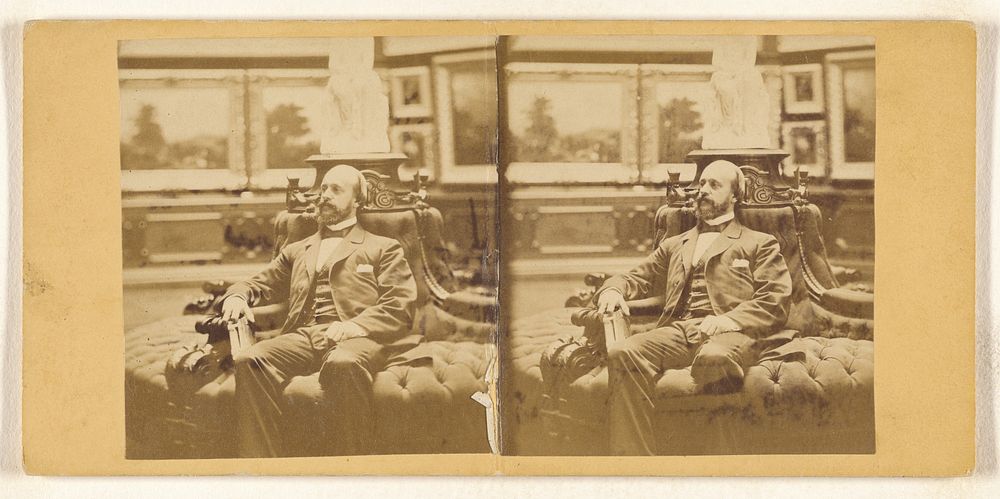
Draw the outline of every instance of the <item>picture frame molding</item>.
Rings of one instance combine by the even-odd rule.
[[[390,85],[390,93],[392,116],[396,118],[427,118],[431,116],[433,107],[432,103],[431,72],[429,66],[412,66],[389,69]],[[419,81],[420,102],[415,104],[404,104],[403,78],[416,77]]]
[[[814,114],[822,114],[824,110],[823,64],[817,63],[790,65],[781,67],[784,90],[783,95],[785,113],[791,115]],[[813,99],[806,101],[800,101],[796,99],[796,75],[808,74],[812,85]]]
[[[805,121],[786,122],[782,124],[782,142],[784,150],[789,153],[785,165],[790,168],[798,168],[803,167],[807,168],[810,177],[825,177],[829,175],[828,167],[829,159],[826,120],[810,120]],[[816,139],[815,146],[817,162],[813,164],[794,163],[794,153],[791,142],[793,128],[810,128],[815,133]],[[785,171],[786,177],[789,172]]]
[[[713,65],[673,65],[644,64],[640,66],[641,83],[640,94],[640,103],[642,115],[642,128],[639,132],[641,137],[641,180],[648,182],[665,182],[669,177],[669,172],[676,171],[681,173],[681,181],[692,181],[695,173],[695,163],[660,163],[659,158],[660,139],[659,134],[659,104],[657,98],[657,88],[659,84],[667,82],[703,82],[708,87],[714,69]]]
[[[512,162],[506,166],[505,175],[507,181],[517,184],[570,184],[611,182],[616,183],[635,183],[640,179],[638,134],[639,122],[638,83],[639,65],[630,64],[556,63],[539,63],[519,62],[506,65],[504,69],[509,85],[518,81],[551,82],[575,81],[580,83],[595,82],[616,82],[622,85],[622,122],[620,132],[621,150],[619,163],[590,163],[568,162],[562,163]]]
[[[420,133],[424,138],[423,154],[424,172],[429,175],[429,180],[432,181],[440,176],[440,165],[437,161],[436,148],[437,150],[435,127],[432,123],[419,123],[415,124],[408,124],[390,125],[389,135],[392,151],[401,152],[400,148],[403,133]]]
[[[843,67],[847,65],[870,64],[875,68],[875,50],[866,50],[830,53],[825,56],[826,89],[828,101],[829,141],[829,178],[836,180],[874,180],[875,162],[850,162],[846,161],[844,149],[845,145],[844,128]]]
[[[246,87],[243,83],[247,70],[235,69],[123,69],[118,71],[119,81],[119,91],[122,95],[129,90],[149,89],[220,88],[228,91],[229,117],[229,132],[227,136],[227,168],[205,169],[166,169],[136,170],[126,169],[119,156],[119,169],[121,173],[121,190],[122,194],[187,190],[235,190],[243,188],[249,184],[249,173],[246,160],[246,138],[243,134],[248,121],[244,108]],[[186,179],[182,184],[177,179]]]
[[[439,152],[438,181],[443,184],[496,184],[498,164],[481,164],[458,165],[455,160],[454,122],[452,114],[453,98],[451,87],[451,77],[455,66],[470,63],[492,63],[496,66],[496,50],[490,49],[434,56],[431,61],[432,81],[437,127],[437,145]]]
[[[315,175],[314,169],[305,167],[301,168],[274,168],[267,163],[266,120],[266,111],[263,104],[263,95],[265,87],[299,87],[312,86],[325,88],[330,73],[325,69],[249,69],[248,74],[248,104],[249,114],[248,118],[249,138],[248,149],[251,155],[250,168],[250,186],[255,189],[282,189],[287,186],[287,178],[298,178],[305,184],[310,183]]]

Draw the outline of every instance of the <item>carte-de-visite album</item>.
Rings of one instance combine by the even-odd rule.
[[[963,475],[974,469],[974,347],[976,32],[969,23],[947,22],[346,22],[42,21],[26,26],[24,64],[23,449],[28,473],[62,475],[281,474],[412,475]]]

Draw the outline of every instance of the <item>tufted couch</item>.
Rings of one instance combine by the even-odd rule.
[[[399,239],[418,285],[418,306],[412,330],[423,334],[434,355],[431,364],[392,366],[374,377],[376,453],[466,453],[489,452],[485,407],[470,397],[487,389],[487,370],[496,358],[494,346],[496,301],[489,290],[457,292],[441,237],[441,213],[421,202],[392,207],[368,207],[359,214],[359,222],[370,232]],[[204,346],[209,337],[194,330],[203,315],[185,315],[168,318],[125,332],[125,354],[127,455],[128,459],[232,457],[236,455],[234,380],[227,344],[216,345],[191,369],[180,369],[195,347]],[[339,455],[336,422],[328,419],[329,403],[318,381],[318,374],[293,378],[284,390],[286,448],[291,455]],[[276,220],[276,251],[315,232],[315,222],[297,213],[282,212]],[[275,335],[284,319],[284,304],[255,308],[259,339]],[[310,428],[309,432],[295,431],[300,428]]]
[[[874,453],[873,350],[873,295],[841,288],[826,258],[826,252],[820,236],[820,212],[814,205],[801,202],[756,207],[750,203],[737,210],[737,217],[747,227],[776,236],[793,279],[792,307],[786,327],[797,330],[806,354],[796,359],[763,361],[748,370],[741,388],[722,390],[695,386],[689,369],[667,370],[656,384],[654,424],[659,452],[668,455],[796,453]],[[566,307],[513,321],[506,337],[505,383],[503,393],[506,452],[522,455],[606,455],[608,451],[607,411],[608,381],[602,331],[579,320],[578,308]],[[692,228],[696,221],[690,206],[674,203],[660,207],[655,218],[655,242]],[[630,302],[633,334],[651,329],[662,310],[663,282],[654,286],[653,298]],[[601,277],[590,276],[589,284],[600,286]]]

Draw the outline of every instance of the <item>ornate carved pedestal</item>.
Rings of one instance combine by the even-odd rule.
[[[746,177],[745,191],[742,202],[743,206],[778,206],[791,204],[805,196],[804,182],[796,177],[792,186],[780,172],[780,163],[789,153],[776,149],[715,149],[693,151],[687,155],[687,161],[696,163],[697,167],[694,181],[684,190],[689,192],[697,189],[701,175],[707,165],[717,160],[727,160],[739,166]]]
[[[426,197],[424,185],[427,179],[427,175],[417,175],[412,185],[405,185],[400,181],[396,170],[406,159],[406,155],[399,153],[354,153],[350,154],[323,154],[310,156],[307,160],[317,170],[313,186],[306,188],[299,185],[298,179],[290,179],[286,191],[286,208],[291,214],[310,210],[312,204],[319,193],[322,179],[332,167],[342,164],[349,165],[361,171],[368,182],[368,203],[360,209],[364,211],[391,210],[414,207]]]
[[[402,187],[398,180],[397,168],[408,159],[404,153],[359,153],[337,154],[315,154],[305,160],[317,170],[314,184],[307,192],[312,193],[319,192],[320,182],[328,170],[337,165],[344,164],[352,166],[359,170],[369,170],[374,171],[385,177],[388,184],[393,187]]]

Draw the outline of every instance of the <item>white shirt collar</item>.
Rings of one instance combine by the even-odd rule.
[[[330,230],[334,231],[338,231],[343,230],[349,228],[353,226],[357,223],[357,217],[351,217],[341,222],[327,226]]]
[[[734,219],[734,212],[730,211],[730,212],[719,216],[710,220],[705,221],[704,223],[711,226],[716,226]]]
[[[333,252],[336,247],[343,242],[343,238],[335,238],[332,237],[323,239],[320,243],[319,252],[315,266],[316,272],[320,271],[323,265]],[[326,226],[333,231],[339,231],[347,229],[358,223],[356,217],[352,217],[339,223]]]

